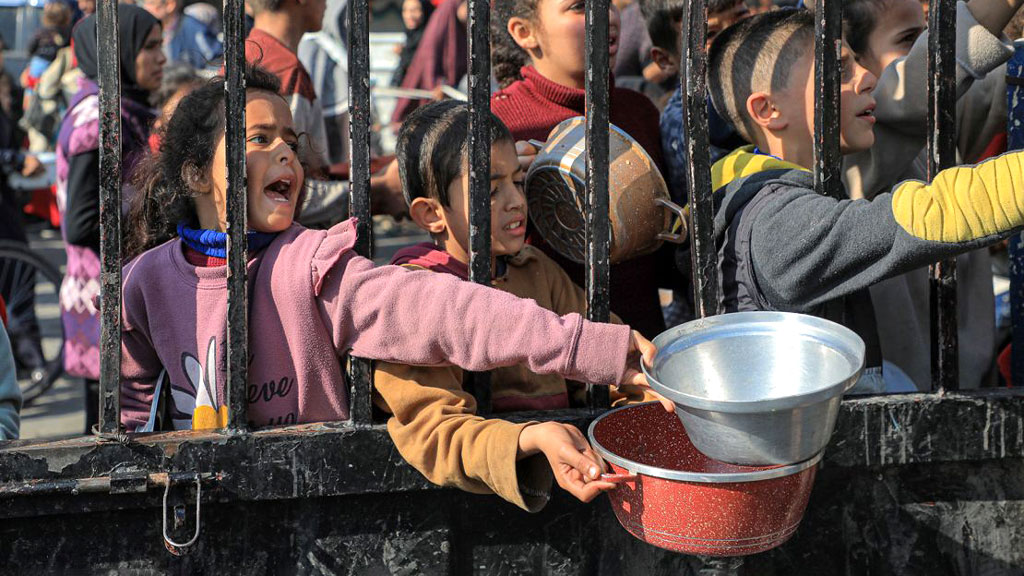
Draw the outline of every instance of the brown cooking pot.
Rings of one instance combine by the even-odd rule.
[[[653,252],[665,241],[681,243],[686,236],[684,211],[671,201],[665,181],[654,162],[639,143],[616,126],[610,124],[609,141],[609,214],[611,229],[610,262],[614,264]],[[586,161],[585,154],[585,117],[575,117],[562,122],[552,130],[546,143],[534,143],[542,148],[528,171],[525,186],[531,220],[546,242],[563,256],[578,263],[583,263],[585,258]],[[672,226],[680,226],[673,234]]]
[[[821,453],[802,463],[783,466],[746,466],[724,463],[705,456],[693,446],[678,418],[665,410],[659,403],[646,403],[613,410],[596,419],[589,428],[589,438],[594,449],[611,467],[614,473],[603,475],[602,479],[620,484],[608,494],[614,511],[621,525],[637,538],[653,545],[681,553],[713,556],[735,556],[759,553],[781,545],[795,533],[807,505]]]

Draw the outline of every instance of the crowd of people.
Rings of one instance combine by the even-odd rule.
[[[491,3],[491,288],[468,282],[469,242],[468,107],[443,93],[467,82],[467,1],[404,0],[401,12],[407,42],[396,50],[395,87],[434,93],[435,99],[400,99],[389,122],[398,130],[395,155],[375,158],[371,189],[373,213],[410,218],[431,240],[397,251],[390,265],[378,266],[355,254],[356,228],[348,216],[347,0],[248,0],[245,137],[247,175],[250,339],[248,417],[253,427],[349,419],[346,355],[375,359],[374,401],[400,454],[433,483],[496,495],[532,512],[549,501],[553,482],[585,502],[615,485],[600,479],[605,466],[576,427],[557,422],[510,422],[501,413],[567,408],[585,403],[585,383],[610,386],[614,405],[664,400],[648,389],[639,368],[657,352],[648,339],[693,316],[689,246],[670,246],[611,265],[611,324],[586,322],[585,269],[542,240],[529,218],[525,175],[554,127],[586,110],[585,0],[505,0]],[[1006,72],[1023,0],[969,0],[956,5],[957,152],[963,164],[926,180],[928,5],[917,0],[847,0],[843,7],[842,83],[839,126],[846,200],[816,195],[813,182],[814,2],[708,0],[708,107],[716,240],[724,311],[777,310],[814,314],[847,325],[865,341],[867,370],[850,393],[926,390],[930,386],[928,263],[959,257],[960,381],[965,389],[991,385],[998,374],[990,247],[1024,226],[1024,153],[1006,153]],[[125,196],[121,385],[122,423],[128,432],[214,428],[226,425],[226,171],[224,95],[216,10],[167,0],[118,5]],[[66,374],[86,380],[90,424],[95,421],[99,367],[99,128],[96,20],[88,0],[73,8],[51,0],[21,82],[0,81],[12,94],[0,102],[0,167],[29,174],[40,168],[29,151],[54,150],[67,265],[61,296]],[[615,0],[609,12],[610,121],[641,145],[678,204],[687,199],[684,102],[679,86],[683,0]],[[0,340],[0,439],[18,436],[16,372],[33,368],[32,340],[12,329],[13,363]],[[492,370],[492,416],[480,417],[464,371]],[[2,211],[16,240],[25,241],[13,195],[4,189]]]

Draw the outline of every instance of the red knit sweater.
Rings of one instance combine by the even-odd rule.
[[[523,79],[492,95],[491,109],[508,127],[516,140],[536,139],[546,141],[551,130],[559,123],[569,118],[585,115],[585,91],[563,86],[544,77],[530,65],[521,69]],[[610,309],[621,317],[623,321],[650,339],[665,329],[657,290],[659,286],[659,268],[672,267],[671,249],[611,266]],[[610,94],[610,121],[633,137],[642,146],[664,173],[664,164],[661,146],[658,111],[646,96],[628,89],[612,88]],[[585,268],[564,258],[531,233],[530,243],[539,247],[562,267],[578,285],[584,286]]]
[[[520,69],[524,80],[518,81],[494,94],[491,101],[491,109],[508,127],[516,141],[533,139],[546,141],[551,130],[559,123],[569,118],[585,115],[585,91],[560,85],[544,77],[531,66]],[[638,141],[663,172],[664,166],[659,125],[660,119],[658,110],[646,96],[632,90],[615,87],[611,80],[610,105],[610,121]]]

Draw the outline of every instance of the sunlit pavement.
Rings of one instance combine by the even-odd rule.
[[[53,438],[80,435],[85,431],[85,401],[84,386],[80,380],[60,378],[51,389],[22,411],[21,438]],[[64,272],[65,253],[59,232],[41,225],[29,225],[30,245],[35,252]],[[39,298],[36,309],[43,335],[59,334],[59,310],[54,296],[48,295],[44,298]],[[54,337],[44,338],[43,344],[48,356],[52,348],[59,345]]]

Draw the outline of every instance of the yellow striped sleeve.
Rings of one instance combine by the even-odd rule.
[[[990,159],[976,166],[956,167],[940,172],[931,185],[916,181],[902,183],[893,191],[892,206],[895,221],[911,235],[927,241],[954,243],[964,242],[1009,231],[1024,225],[1024,152],[1015,152]]]

